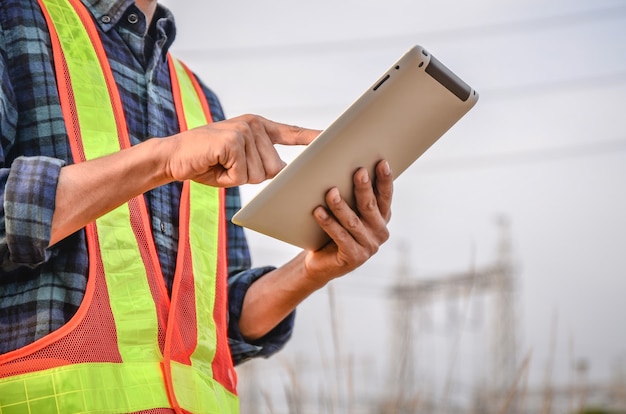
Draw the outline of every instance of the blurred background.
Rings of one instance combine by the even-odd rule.
[[[178,35],[173,50],[219,95],[228,117],[253,112],[277,121],[324,129],[412,45],[421,44],[480,93],[479,103],[396,181],[390,239],[370,262],[344,278],[330,284],[299,307],[293,340],[270,360],[251,361],[239,367],[242,413],[557,413],[626,412],[626,3],[622,0],[421,0],[325,0],[315,2],[162,0],[177,17]],[[297,248],[248,231],[255,265],[282,264],[298,252]],[[242,187],[244,203],[263,186]],[[285,160],[292,159],[302,148],[280,148]]]

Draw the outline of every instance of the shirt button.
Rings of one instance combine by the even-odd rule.
[[[133,13],[132,13],[128,15],[127,20],[130,24],[134,24],[137,23],[139,19],[137,14]]]
[[[103,15],[101,18],[101,22],[107,24],[111,22],[111,17],[107,15]]]

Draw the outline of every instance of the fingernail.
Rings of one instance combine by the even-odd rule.
[[[363,171],[362,173],[361,171],[361,182],[364,183],[364,184],[369,182],[369,173],[367,171]]]
[[[389,163],[386,161],[384,161],[383,164],[383,173],[386,175],[390,175],[391,173],[391,169]]]
[[[314,213],[318,218],[326,220],[329,216],[325,209],[322,207],[320,206],[315,209]]]
[[[338,189],[335,187],[330,190],[331,194],[330,195],[331,199],[334,203],[338,203],[341,201],[341,197]]]

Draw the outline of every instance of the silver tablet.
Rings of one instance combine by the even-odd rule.
[[[475,91],[422,47],[416,45],[400,58],[325,130],[232,218],[234,223],[305,249],[316,250],[328,242],[329,238],[313,218],[312,212],[318,205],[325,205],[324,196],[329,189],[336,186],[344,198],[354,207],[353,174],[359,167],[367,167],[371,176],[377,162],[383,159],[388,161],[396,178],[419,157],[453,125],[473,107],[479,97]]]

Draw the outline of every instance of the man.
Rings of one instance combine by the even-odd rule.
[[[333,241],[319,251],[303,251],[282,267],[252,269],[243,231],[228,221],[240,205],[237,186],[271,179],[284,165],[273,144],[305,145],[319,132],[281,124],[251,114],[225,120],[215,95],[176,67],[167,51],[176,32],[171,14],[152,0],[5,0],[0,4],[2,93],[0,97],[0,193],[3,203],[0,225],[0,407],[33,409],[38,400],[54,413],[75,410],[142,411],[168,409],[183,412],[236,412],[236,405],[229,402],[235,393],[232,365],[251,357],[268,356],[280,349],[291,335],[295,307],[311,293],[366,262],[388,237],[393,176],[386,161],[378,164],[373,178],[362,168],[353,175],[357,208],[354,212],[333,188],[326,195],[327,208],[320,206],[312,213]],[[100,101],[75,82],[63,80],[86,75],[73,68],[93,49],[99,59],[110,93],[102,107],[113,112],[118,133],[105,132],[97,117],[84,122],[79,118],[90,109],[79,103]],[[186,119],[194,119],[198,113],[176,102],[196,99],[179,84],[195,84],[207,124],[185,130]],[[228,263],[228,310],[220,294],[220,271]],[[76,18],[91,41],[68,40],[77,30],[64,21]],[[125,135],[117,151],[100,151],[101,141]],[[206,232],[193,221],[197,215],[201,224],[219,217],[219,223]],[[210,208],[193,209],[206,193]],[[118,211],[129,216],[129,225],[116,223]],[[80,376],[83,385],[72,388],[66,384]],[[228,348],[220,339],[228,327]],[[206,306],[213,310],[213,319],[205,318]],[[132,267],[147,276],[138,278]],[[127,384],[108,388],[110,382]],[[97,396],[102,392],[111,402]]]

